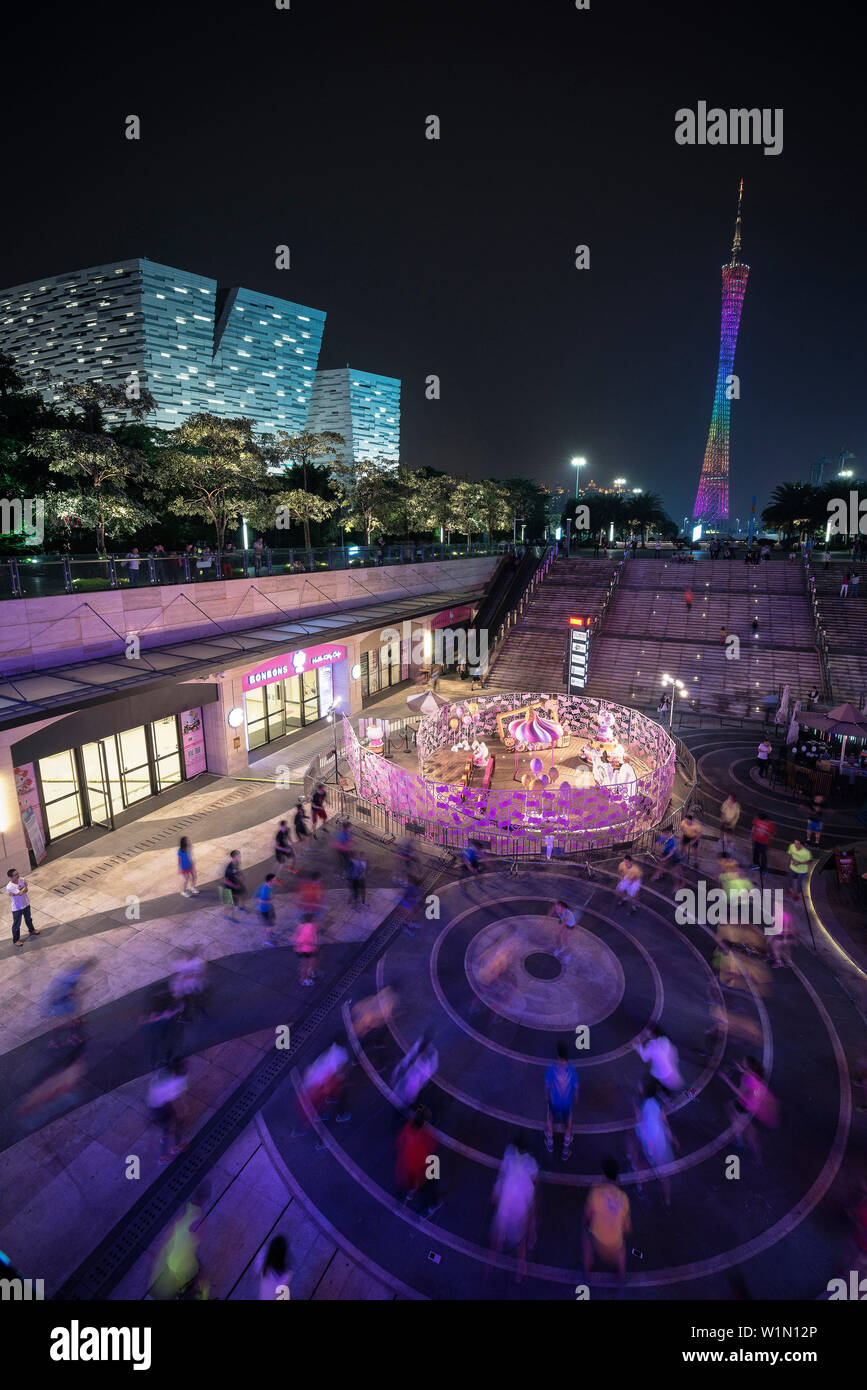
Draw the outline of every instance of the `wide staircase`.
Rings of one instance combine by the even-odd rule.
[[[591,642],[587,693],[651,709],[659,702],[664,674],[684,681],[690,696],[678,704],[697,713],[754,717],[763,714],[768,700],[789,683],[793,699],[804,695],[815,684],[821,691],[823,682],[803,567],[775,558],[757,567],[703,556],[691,565],[655,558],[628,560],[600,631]],[[728,659],[721,629],[740,640],[739,658]],[[684,595],[688,587],[694,597],[689,610]]]
[[[847,561],[834,562],[826,568],[815,559],[812,571],[815,582],[816,610],[819,623],[824,633],[834,703],[850,702],[858,708],[867,693],[867,593],[861,593],[867,586],[867,566]],[[854,598],[851,586],[847,597],[841,597],[841,584],[846,573],[853,571],[863,575]]]
[[[539,585],[516,626],[511,629],[492,661],[485,688],[496,690],[545,690],[553,693],[565,691],[564,666],[569,616],[596,616],[601,610],[609,593],[620,560],[558,559],[547,577]]]

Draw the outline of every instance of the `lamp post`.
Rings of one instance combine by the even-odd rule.
[[[333,738],[334,768],[335,785],[339,787],[338,768],[339,760],[336,733],[336,711],[341,702],[341,697],[334,697],[328,716],[328,719],[332,727]]]
[[[586,465],[586,459],[583,457],[574,457],[571,461],[572,466],[576,469],[575,499],[577,503],[579,491],[580,468]]]
[[[673,723],[673,711],[676,696],[679,692],[682,698],[687,698],[686,688],[684,683],[680,680],[664,674],[662,678],[662,683],[663,687],[672,686],[669,713],[669,731],[671,731]]]

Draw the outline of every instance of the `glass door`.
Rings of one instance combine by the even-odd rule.
[[[89,811],[90,824],[110,829],[114,829],[112,800],[109,789],[108,770],[102,744],[97,742],[82,746],[81,755],[83,771],[83,780]]]
[[[317,673],[314,669],[303,673],[301,679],[302,685],[303,723],[307,725],[315,722],[319,719]]]

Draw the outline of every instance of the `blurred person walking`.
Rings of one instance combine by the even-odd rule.
[[[526,1144],[521,1136],[517,1136],[506,1148],[492,1195],[492,1201],[495,1207],[491,1233],[492,1253],[498,1254],[504,1249],[516,1251],[518,1265],[516,1281],[520,1283],[526,1271],[526,1252],[534,1247],[536,1239],[535,1204],[535,1190],[539,1172],[538,1165],[528,1152]]]
[[[279,1234],[272,1238],[257,1260],[256,1271],[258,1278],[258,1301],[281,1301],[290,1299],[292,1275],[289,1247],[286,1238]]]
[[[256,897],[256,902],[263,928],[265,946],[272,946],[276,944],[274,931],[276,916],[273,899],[274,889],[273,885],[278,880],[275,873],[267,873],[259,888]]]
[[[652,1077],[647,1077],[643,1083],[635,1109],[636,1126],[633,1135],[629,1137],[628,1144],[633,1163],[638,1175],[642,1161],[638,1150],[639,1146],[654,1175],[661,1182],[666,1208],[671,1209],[671,1191],[670,1178],[657,1171],[673,1162],[673,1150],[680,1147],[673,1135],[658,1096],[659,1088],[658,1082]],[[639,1177],[636,1189],[641,1192],[643,1186]]]
[[[361,910],[366,903],[366,883],[367,863],[359,850],[350,861],[348,867],[348,878],[350,890],[350,900],[355,910]]]
[[[286,881],[283,875],[284,869],[287,874],[296,873],[295,864],[295,854],[287,821],[283,819],[279,822],[274,841],[274,852],[280,876],[280,881],[285,887]]]
[[[682,1090],[684,1085],[679,1066],[678,1050],[657,1023],[653,1023],[632,1045],[642,1060],[649,1065],[651,1075],[657,1083],[658,1087],[668,1094],[673,1095]]]
[[[177,1058],[162,1068],[154,1075],[149,1087],[147,1101],[154,1122],[161,1131],[159,1160],[161,1164],[169,1162],[171,1158],[186,1149],[187,1145],[180,1137],[180,1119],[177,1102],[187,1089],[187,1082],[184,1063]]]
[[[557,1044],[557,1062],[548,1067],[545,1074],[545,1091],[547,1103],[545,1138],[546,1150],[550,1155],[554,1152],[554,1129],[563,1126],[564,1133],[561,1157],[563,1162],[567,1162],[571,1154],[573,1113],[574,1103],[578,1093],[578,1080],[576,1068],[569,1063],[567,1045],[562,1041]]]
[[[583,1272],[590,1273],[596,1257],[604,1263],[615,1267],[622,1282],[626,1273],[626,1237],[632,1230],[630,1202],[625,1192],[618,1186],[619,1168],[615,1158],[608,1156],[602,1159],[603,1183],[592,1185],[585,1204],[582,1237]]]
[[[318,932],[316,922],[309,920],[302,920],[298,925],[294,934],[293,943],[293,948],[299,962],[299,983],[305,987],[312,987],[316,979],[315,968],[318,952]]]
[[[317,825],[321,822],[324,828],[327,824],[328,816],[326,805],[327,791],[325,785],[320,782],[316,786],[312,795],[311,804],[313,838],[318,838]]]
[[[247,890],[240,866],[241,862],[240,851],[232,850],[221,884],[221,899],[229,909],[227,915],[234,920],[238,911],[245,913],[249,911],[240,900],[247,895]]]
[[[396,1159],[395,1170],[395,1182],[406,1203],[412,1203],[420,1192],[425,1194],[427,1202],[425,1216],[429,1219],[442,1204],[439,1194],[439,1179],[428,1176],[431,1158],[435,1156],[436,1140],[433,1132],[426,1122],[428,1117],[424,1106],[418,1106],[409,1120],[400,1131],[395,1142]]]
[[[197,896],[199,892],[197,888],[197,875],[192,853],[192,846],[189,837],[183,836],[180,840],[177,856],[178,860],[178,869],[182,879],[183,886],[180,894],[185,897]]]
[[[768,1087],[761,1064],[753,1056],[746,1056],[736,1065],[741,1074],[740,1084],[735,1084],[724,1072],[720,1072],[721,1078],[735,1094],[735,1100],[728,1103],[729,1117],[733,1126],[741,1115],[749,1115],[749,1120],[741,1132],[758,1163],[762,1164],[760,1139],[753,1121],[767,1128],[776,1128],[779,1122],[779,1104]]]

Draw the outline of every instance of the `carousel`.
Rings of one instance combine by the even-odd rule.
[[[392,758],[382,755],[382,743],[362,745],[347,718],[343,720],[345,753],[361,797],[421,826],[446,826],[467,837],[481,833],[492,838],[525,835],[560,837],[574,846],[623,843],[660,822],[668,808],[674,782],[676,747],[666,730],[636,710],[589,697],[498,692],[454,703],[437,698],[422,707],[414,754]]]

